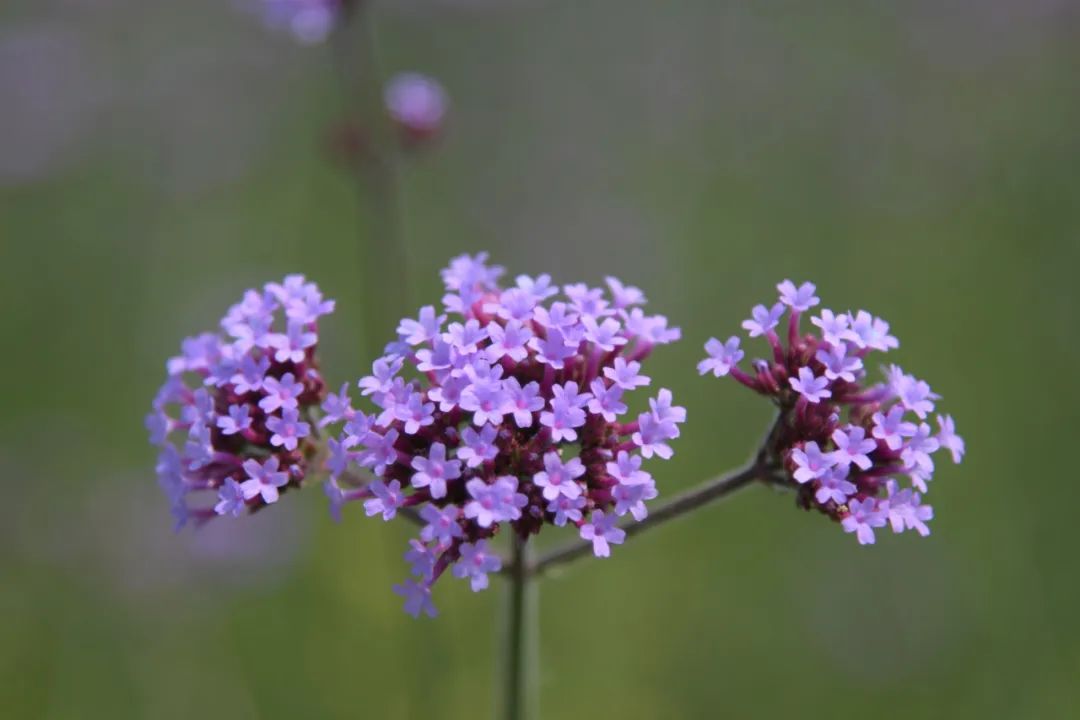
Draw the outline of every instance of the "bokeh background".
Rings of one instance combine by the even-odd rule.
[[[768,406],[733,383],[698,378],[692,368],[708,335],[728,335],[783,277],[815,280],[827,305],[869,309],[889,319],[902,344],[896,359],[941,392],[969,445],[965,464],[941,467],[930,496],[937,514],[930,539],[881,533],[877,547],[863,548],[823,518],[794,510],[792,500],[759,487],[545,581],[541,593],[544,718],[1080,718],[1080,594],[1074,526],[1080,491],[1071,460],[1076,443],[1080,230],[1080,6],[1068,0],[961,0],[903,2],[410,0],[373,7],[383,71],[422,70],[441,79],[453,102],[441,144],[405,159],[400,172],[413,306],[439,299],[438,269],[455,253],[486,250],[513,272],[550,272],[566,282],[617,275],[646,289],[653,307],[683,327],[685,341],[657,352],[649,372],[687,406],[691,420],[657,481],[668,496],[744,459],[770,415]],[[373,356],[363,329],[376,295],[364,266],[377,224],[324,140],[345,106],[330,47],[302,47],[227,0],[7,0],[0,9],[0,562],[0,716],[7,718],[475,718],[491,713],[501,588],[474,595],[457,580],[438,584],[439,619],[414,622],[389,589],[403,575],[407,526],[369,521],[354,507],[334,526],[317,488],[254,518],[173,535],[141,420],[181,337],[212,326],[244,288],[298,270],[318,281],[340,308],[323,326],[323,367],[332,384],[361,376]]]

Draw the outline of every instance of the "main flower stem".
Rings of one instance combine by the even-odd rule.
[[[528,543],[514,534],[510,568],[507,579],[508,598],[501,670],[503,675],[502,713],[500,717],[504,720],[528,720],[536,717],[534,708],[538,700],[536,684],[538,629],[537,588],[529,570],[529,556]]]

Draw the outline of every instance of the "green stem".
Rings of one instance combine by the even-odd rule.
[[[363,139],[358,156],[350,159],[350,169],[355,179],[361,211],[362,282],[366,285],[365,320],[366,350],[369,355],[378,355],[392,335],[398,317],[407,312],[410,298],[409,274],[409,255],[404,238],[397,137],[384,111],[382,97],[384,77],[380,63],[372,9],[364,2],[350,13],[348,24],[337,31],[336,61],[347,119],[354,122]]]
[[[529,570],[528,543],[515,534],[508,578],[508,605],[503,643],[502,671],[503,675],[502,720],[526,720],[536,717],[535,708],[538,702],[536,683],[538,632],[537,584],[531,580]]]

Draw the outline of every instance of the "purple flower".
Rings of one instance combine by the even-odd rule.
[[[472,591],[477,592],[489,586],[488,573],[497,572],[501,569],[501,560],[497,553],[490,552],[487,547],[487,540],[480,540],[475,543],[463,543],[459,548],[460,556],[458,562],[453,565],[453,576],[460,578],[469,578]]]
[[[648,514],[645,501],[654,499],[658,494],[651,479],[644,483],[638,484],[618,484],[612,490],[612,495],[616,502],[614,511],[617,516],[622,516],[629,512],[636,521],[644,520]]]
[[[417,73],[408,72],[396,75],[387,84],[384,93],[384,100],[387,111],[393,121],[413,138],[423,138],[440,130],[449,103],[446,93],[440,84],[430,77]]]
[[[797,287],[789,280],[785,280],[777,285],[777,289],[780,293],[780,299],[782,303],[791,307],[796,312],[804,312],[819,304],[820,300],[814,294],[816,289],[815,285],[809,282],[804,283]]]
[[[778,325],[786,306],[782,303],[777,303],[770,308],[759,304],[752,309],[752,317],[742,323],[742,327],[748,331],[751,338],[765,335],[773,330]]]
[[[820,348],[814,357],[825,366],[825,377],[830,380],[840,379],[853,384],[856,380],[856,373],[862,370],[863,364],[859,357],[847,355],[848,345],[841,343],[829,348]]]
[[[629,485],[645,484],[651,482],[651,476],[646,472],[641,470],[642,460],[640,456],[630,454],[625,451],[619,451],[615,461],[606,463],[606,469],[609,475],[617,480],[620,484]]]
[[[618,347],[624,345],[628,342],[627,338],[620,336],[621,326],[617,321],[609,317],[598,323],[591,315],[583,315],[582,320],[585,339],[604,352],[614,351]]]
[[[603,511],[595,510],[591,515],[590,522],[583,524],[580,528],[580,535],[582,539],[592,541],[595,557],[608,557],[610,553],[610,544],[621,544],[625,538],[625,531],[615,526],[616,517],[612,515],[605,515]]]
[[[166,445],[169,432],[173,429],[173,423],[169,417],[163,412],[156,410],[147,415],[145,419],[145,426],[149,434],[149,440],[151,444],[159,447]]]
[[[486,327],[482,328],[477,320],[471,319],[464,323],[452,323],[448,326],[448,330],[443,336],[443,340],[458,352],[465,355],[475,354],[479,349],[479,344],[488,338],[488,331]]]
[[[229,405],[227,416],[220,416],[216,419],[217,427],[219,427],[224,435],[233,435],[244,431],[251,427],[252,420],[249,415],[249,405]]]
[[[658,393],[657,398],[650,398],[649,402],[654,418],[662,424],[670,424],[673,428],[669,435],[669,439],[678,436],[677,424],[685,422],[687,416],[685,408],[678,406],[673,406],[673,397],[670,390],[663,388]]]
[[[905,409],[899,405],[894,405],[887,413],[877,412],[871,417],[874,424],[872,435],[885,443],[888,448],[894,451],[900,450],[904,442],[903,438],[911,436],[915,434],[917,427],[914,423],[904,421]]]
[[[492,460],[497,456],[498,450],[495,440],[498,432],[495,425],[485,425],[479,433],[472,428],[467,426],[462,433],[463,446],[458,449],[457,455],[460,460],[464,461],[467,467],[474,468],[479,467],[486,460]]]
[[[603,298],[603,290],[598,288],[590,288],[582,282],[564,286],[564,293],[571,301],[574,307],[580,314],[583,321],[588,317],[594,318],[613,314],[607,309],[609,302]]]
[[[231,478],[227,478],[222,486],[219,488],[218,495],[219,502],[214,507],[214,511],[219,515],[231,515],[238,518],[246,509],[244,492],[240,484]]]
[[[819,403],[822,399],[831,397],[832,393],[828,389],[829,381],[824,377],[815,377],[812,370],[807,367],[801,367],[798,372],[798,377],[789,378],[790,386],[810,403]]]
[[[627,405],[621,401],[623,390],[620,386],[612,384],[609,388],[602,378],[594,378],[590,386],[592,396],[587,405],[588,411],[593,414],[602,416],[606,422],[615,422],[618,416],[628,411]]]
[[[816,441],[808,441],[802,449],[796,448],[791,451],[791,458],[796,467],[793,477],[797,483],[803,484],[824,477],[831,468],[835,466],[836,462],[831,453],[823,453]]]
[[[342,385],[338,394],[330,395],[323,401],[322,408],[324,415],[318,423],[319,427],[325,427],[330,424],[352,419],[355,414],[355,410],[351,407],[351,400],[348,394],[348,382]]]
[[[408,318],[402,320],[398,326],[397,331],[402,340],[413,346],[429,342],[439,337],[442,324],[446,319],[446,315],[437,315],[434,306],[423,306],[416,321]]]
[[[457,460],[446,460],[446,447],[441,443],[436,442],[431,445],[427,459],[419,456],[412,458],[412,468],[416,471],[411,478],[412,486],[418,488],[428,487],[432,498],[439,499],[445,497],[447,492],[447,482],[461,477],[461,462]]]
[[[551,428],[553,440],[575,441],[578,437],[575,429],[585,424],[586,414],[582,407],[587,404],[591,396],[587,393],[578,393],[578,387],[576,382],[571,381],[562,386],[555,386],[551,389],[554,395],[551,401],[551,412],[542,412],[540,416],[541,424]]]
[[[372,469],[376,475],[383,475],[387,467],[394,464],[398,458],[398,452],[395,445],[399,437],[399,432],[391,427],[385,434],[372,431],[363,437],[362,442],[367,450],[359,456],[361,464]]]
[[[938,440],[931,435],[931,427],[925,423],[921,423],[914,434],[907,442],[901,452],[901,458],[905,465],[905,469],[911,473],[916,486],[922,491],[926,491],[925,481],[933,475],[934,465],[931,455],[938,450],[940,446]]]
[[[455,377],[449,374],[440,385],[430,389],[428,395],[429,399],[437,403],[440,412],[446,413],[459,406],[463,392],[471,386],[471,381],[465,376]]]
[[[473,423],[479,427],[489,423],[496,426],[501,424],[505,414],[510,411],[510,406],[501,381],[479,381],[474,383],[461,394],[460,408],[473,413]]]
[[[534,337],[529,341],[529,345],[536,353],[536,360],[557,370],[563,369],[565,361],[576,354],[576,347],[569,344],[564,334],[559,330],[553,327],[547,330],[546,337]]]
[[[665,441],[672,438],[672,430],[677,434],[674,424],[659,421],[652,413],[642,413],[639,417],[638,422],[639,430],[632,435],[632,441],[640,448],[645,458],[650,458],[655,454],[664,459],[670,459],[673,455],[673,450]]]
[[[465,485],[471,499],[464,507],[464,517],[475,520],[482,529],[489,527],[494,523],[517,519],[520,515],[520,510],[527,502],[527,497],[516,492],[518,483],[516,478],[504,476],[496,479],[495,483],[490,485],[478,478],[470,479]]]
[[[625,390],[632,390],[638,387],[650,384],[651,379],[639,373],[641,366],[639,362],[633,361],[628,362],[621,357],[617,357],[614,361],[613,366],[604,369],[604,376]]]
[[[612,294],[614,307],[621,309],[635,305],[642,305],[646,303],[646,298],[643,292],[639,288],[625,285],[616,278],[609,276],[604,278]]]
[[[310,434],[310,424],[300,421],[297,410],[292,409],[284,411],[281,417],[271,416],[266,420],[267,429],[273,433],[269,442],[275,447],[283,447],[290,452],[297,448],[299,439],[306,437]]]
[[[860,349],[868,348],[884,352],[899,347],[897,339],[889,334],[889,324],[880,318],[876,318],[865,311],[861,310],[855,315],[848,314],[850,329],[848,339]]]
[[[388,485],[381,480],[376,479],[367,486],[375,496],[365,501],[364,506],[366,515],[370,517],[381,513],[383,520],[388,521],[395,517],[397,510],[404,504],[405,496],[402,492],[401,482],[392,479]]]
[[[317,342],[317,335],[306,330],[304,325],[298,322],[290,321],[285,334],[277,334],[272,337],[272,347],[276,348],[275,359],[279,363],[290,362],[297,364],[301,363],[305,360],[307,348],[313,347]]]
[[[242,466],[247,478],[240,486],[246,501],[260,495],[264,503],[270,504],[275,503],[279,497],[279,489],[287,484],[289,480],[289,473],[279,471],[279,462],[277,456],[272,456],[263,463],[251,458],[244,462]]]
[[[410,565],[410,573],[426,582],[432,582],[437,556],[435,552],[418,539],[409,540],[410,550],[405,553],[404,558]]]
[[[263,389],[266,394],[264,398],[259,401],[258,405],[266,413],[271,413],[281,409],[296,409],[299,403],[298,399],[304,390],[303,384],[296,381],[295,376],[291,373],[286,373],[279,379],[272,377],[265,378],[263,382]]]
[[[373,362],[372,375],[361,378],[358,383],[362,396],[375,395],[380,395],[390,392],[396,378],[402,367],[404,360],[399,357],[394,358],[380,358]]]
[[[354,459],[354,454],[348,450],[347,446],[333,438],[329,438],[327,442],[327,447],[329,451],[329,457],[326,462],[326,467],[330,472],[332,477],[337,477],[345,472],[349,464]]]
[[[558,453],[550,452],[544,455],[544,464],[545,470],[536,473],[533,477],[534,484],[542,489],[543,497],[549,502],[561,494],[574,499],[582,494],[582,488],[575,480],[586,472],[579,458],[575,457],[564,464]]]
[[[336,304],[334,300],[325,300],[317,288],[312,284],[306,287],[302,298],[294,298],[285,304],[285,315],[291,320],[306,326],[313,326],[321,316],[329,314],[334,311]]]
[[[860,545],[875,544],[874,528],[883,527],[886,523],[886,513],[879,509],[877,500],[870,498],[864,501],[855,499],[851,500],[848,507],[849,513],[842,519],[841,524],[845,532],[855,532]]]
[[[938,395],[932,392],[928,384],[909,375],[900,375],[894,384],[893,390],[904,408],[915,413],[920,420],[925,419],[928,414],[934,410],[934,400],[939,399]]]
[[[194,471],[199,470],[209,464],[213,459],[213,452],[212,437],[209,427],[201,420],[196,420],[189,430],[188,437],[183,449],[183,459],[187,461],[188,469]]]
[[[339,0],[263,0],[263,19],[270,28],[287,30],[298,43],[309,45],[321,43],[327,38],[336,23],[340,11]],[[284,298],[286,292],[291,296],[302,291],[303,276],[298,276],[302,285],[284,286],[277,286],[283,289],[280,296]]]
[[[431,587],[425,582],[418,582],[409,578],[401,584],[392,586],[393,592],[405,598],[404,608],[407,613],[418,618],[422,613],[434,618],[438,614],[431,598]]]
[[[518,275],[515,280],[517,287],[526,293],[536,302],[541,302],[559,293],[555,287],[552,287],[550,274],[542,274],[534,279],[527,275]]]
[[[329,512],[333,521],[337,523],[341,523],[341,509],[347,500],[341,488],[338,484],[336,478],[331,477],[323,485],[324,492],[329,502]]]
[[[554,514],[553,523],[559,527],[565,526],[568,521],[576,523],[582,520],[582,510],[586,503],[586,499],[583,495],[572,498],[561,494],[548,502],[547,511]]]
[[[406,435],[414,435],[419,432],[420,428],[428,426],[434,422],[434,404],[424,402],[423,397],[420,393],[412,393],[405,404],[396,405],[396,418],[404,422],[404,431]]]
[[[421,518],[427,523],[421,531],[420,536],[424,542],[434,542],[441,546],[449,546],[455,539],[464,536],[459,520],[461,512],[457,506],[451,505],[441,508],[431,505],[425,505],[420,512]]]
[[[939,446],[946,449],[950,452],[952,459],[955,464],[959,464],[961,461],[965,452],[965,446],[963,438],[955,433],[955,424],[951,416],[947,415],[938,415],[936,419],[939,427],[939,432],[936,438]]]
[[[933,510],[931,506],[922,504],[920,495],[908,488],[899,491],[895,482],[891,480],[888,485],[887,517],[895,534],[906,530],[914,529],[923,537],[930,535],[930,530],[926,523],[933,519]]]
[[[845,504],[850,496],[857,492],[857,487],[847,479],[849,474],[849,466],[835,466],[827,471],[820,477],[818,487],[815,493],[815,498],[818,503],[823,505],[831,500],[839,506]]]
[[[834,346],[839,346],[849,339],[850,333],[848,327],[848,315],[835,315],[830,309],[822,309],[819,317],[812,317],[810,322],[820,328],[823,339],[828,343]]]
[[[508,357],[515,362],[520,362],[527,357],[528,351],[526,346],[532,337],[531,331],[517,320],[510,320],[504,327],[495,323],[488,325],[488,331],[491,343],[485,350],[487,358],[490,362],[495,362],[504,357]]]
[[[522,386],[516,378],[508,378],[504,383],[504,388],[507,398],[506,406],[513,415],[515,422],[519,428],[531,428],[534,422],[533,413],[542,410],[545,406],[545,401],[540,395],[540,385],[534,381]]]
[[[232,378],[236,393],[242,395],[262,389],[266,373],[270,366],[270,360],[266,357],[261,357],[257,359],[251,355],[246,355],[237,367],[237,371]]]
[[[705,344],[705,349],[709,357],[698,363],[697,368],[700,375],[704,375],[711,371],[716,378],[727,375],[738,363],[744,356],[744,352],[739,349],[740,339],[735,336],[731,336],[726,343],[721,343],[717,338],[712,338]]]
[[[874,464],[867,454],[876,449],[877,444],[874,440],[865,438],[865,431],[862,427],[854,426],[848,426],[847,430],[838,428],[832,433],[831,438],[838,449],[831,454],[837,466],[847,467],[853,463],[862,470],[867,470]]]

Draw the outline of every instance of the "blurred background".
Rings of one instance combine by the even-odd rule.
[[[761,487],[546,579],[541,589],[543,717],[1080,718],[1080,592],[1073,525],[1080,489],[1066,461],[1078,426],[1080,206],[1080,6],[1067,0],[956,0],[898,3],[569,0],[401,0],[371,8],[384,73],[415,69],[439,78],[452,100],[441,142],[403,159],[400,170],[411,309],[387,307],[388,323],[442,296],[437,272],[453,254],[486,250],[510,270],[596,283],[611,273],[646,289],[651,307],[683,327],[684,341],[656,352],[649,373],[687,406],[691,420],[657,481],[666,496],[744,460],[769,418],[769,406],[731,382],[700,378],[692,371],[708,335],[728,336],[782,278],[817,281],[825,305],[883,314],[902,342],[895,359],[942,394],[969,446],[964,465],[941,467],[929,496],[937,515],[930,539],[881,533],[873,549]],[[325,140],[346,108],[330,45],[303,46],[230,0],[7,0],[0,9],[0,337],[4,337],[0,438],[0,718],[486,718],[492,705],[501,587],[475,595],[457,580],[438,584],[439,619],[413,621],[389,587],[405,576],[406,526],[367,520],[356,506],[335,526],[317,487],[253,518],[173,535],[141,421],[182,337],[212,327],[244,289],[299,270],[318,282],[339,308],[322,326],[323,369],[332,386],[361,376],[373,357],[363,332],[372,293],[364,251],[378,225]]]

